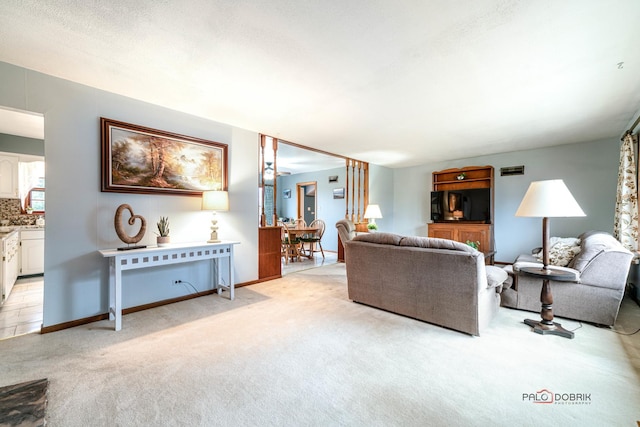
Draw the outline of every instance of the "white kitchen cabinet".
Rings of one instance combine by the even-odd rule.
[[[44,274],[44,229],[41,230],[23,230],[20,232],[21,236],[21,264],[20,274],[21,276],[38,274]]]
[[[18,166],[19,158],[20,157],[4,153],[0,155],[0,198],[19,198],[19,173]]]
[[[9,296],[18,276],[19,262],[19,233],[10,233],[2,239],[0,248],[2,252],[2,257],[0,281],[0,288],[1,294],[0,303],[4,303]]]

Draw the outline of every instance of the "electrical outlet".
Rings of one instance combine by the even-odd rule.
[[[177,284],[182,283],[182,281],[178,279],[179,280],[174,280],[174,282],[172,283]]]

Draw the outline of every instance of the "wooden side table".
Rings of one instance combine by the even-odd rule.
[[[575,277],[571,273],[551,268],[524,267],[519,270],[526,274],[537,277],[542,278],[543,282],[540,299],[541,303],[541,320],[525,319],[524,323],[533,328],[533,331],[540,334],[549,334],[556,335],[571,339],[574,339],[574,332],[565,329],[558,323],[553,322],[554,317],[552,308],[553,300],[549,280],[564,281],[573,281]]]

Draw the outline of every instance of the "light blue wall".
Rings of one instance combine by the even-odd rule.
[[[396,211],[394,199],[394,170],[390,168],[369,164],[369,203],[379,205],[383,218],[376,220],[380,232],[389,232],[393,231],[395,214]]]
[[[323,248],[328,250],[337,251],[337,231],[334,226],[337,221],[344,218],[347,212],[346,199],[333,199],[333,189],[346,188],[346,168],[337,168],[333,169],[278,177],[278,196],[277,204],[280,217],[297,218],[296,184],[302,182],[317,181],[317,205],[318,213],[317,218],[325,220],[326,230],[323,240]],[[384,218],[376,220],[380,231],[391,231],[394,215],[393,178],[393,169],[369,164],[369,203],[379,205]],[[283,199],[282,194],[284,189],[290,189],[292,194],[291,199]],[[338,182],[328,183],[328,176],[338,176]],[[362,206],[359,214],[364,215]],[[354,205],[354,210],[358,213],[358,208]],[[349,205],[349,212],[351,212],[351,205]]]
[[[432,171],[471,166],[493,165],[495,169],[495,225],[496,261],[511,262],[518,254],[528,252],[533,248],[541,245],[542,224],[539,218],[516,218],[514,214],[531,181],[550,179],[563,179],[570,190],[587,215],[583,218],[554,218],[550,220],[550,232],[552,236],[576,236],[584,231],[592,229],[612,232],[618,168],[620,140],[615,138],[608,140],[582,143],[435,163],[394,170],[394,198],[395,214],[393,228],[399,234],[427,236],[427,224],[430,220],[430,194],[432,187]],[[500,177],[500,167],[525,165],[525,175]]]
[[[160,216],[170,216],[172,240],[176,242],[203,241],[209,236],[210,213],[201,211],[199,197],[100,193],[100,139],[99,118],[103,117],[229,144],[229,177],[230,211],[218,213],[221,239],[241,241],[236,248],[235,270],[237,282],[255,281],[258,275],[257,222],[258,216],[256,175],[258,134],[91,88],[0,62],[0,105],[45,115],[45,151],[47,174],[47,224],[45,234],[45,268],[44,327],[106,313],[108,308],[107,262],[99,254],[97,250],[122,246],[114,230],[113,219],[116,208],[123,203],[130,203],[135,213],[147,218],[148,230],[141,244],[155,245],[154,225]],[[192,282],[199,290],[206,289],[207,265],[199,264],[180,267],[125,273],[123,288],[123,305],[128,307],[183,295],[193,291],[170,283],[173,278]]]
[[[316,195],[316,201],[317,211],[316,218],[324,220],[326,225],[325,233],[322,239],[322,243],[323,249],[331,251],[337,251],[337,232],[335,228],[335,223],[340,219],[344,218],[346,210],[345,199],[333,199],[333,189],[345,188],[345,168],[335,168],[332,169],[299,174],[285,175],[278,177],[278,184],[277,208],[279,216],[287,218],[297,218],[297,212],[296,183],[317,182]],[[282,195],[285,189],[291,190],[291,198],[285,200]],[[338,176],[338,181],[329,183],[328,176]]]

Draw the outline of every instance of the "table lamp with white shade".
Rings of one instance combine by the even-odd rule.
[[[217,211],[227,211],[229,207],[228,191],[204,191],[202,197],[202,210],[206,210],[213,211],[212,215],[213,215],[211,222],[211,232],[210,239],[206,242],[211,243],[216,243],[221,241],[218,238],[218,228],[216,214]]]
[[[383,218],[379,205],[375,204],[369,204],[365,210],[364,217],[365,219],[369,220],[369,224],[374,224],[374,229],[377,229],[377,224],[375,223],[375,219],[378,219]]]
[[[533,327],[535,332],[543,334],[548,333],[573,338],[573,332],[565,330],[560,324],[553,322],[553,315],[552,306],[553,300],[549,280],[571,280],[571,276],[561,270],[555,270],[549,266],[549,217],[572,217],[585,216],[584,212],[561,179],[537,181],[531,183],[516,213],[517,217],[543,217],[542,245],[542,268],[528,267],[520,268],[523,272],[543,279],[543,285],[541,291],[541,321],[526,319],[525,324]]]

